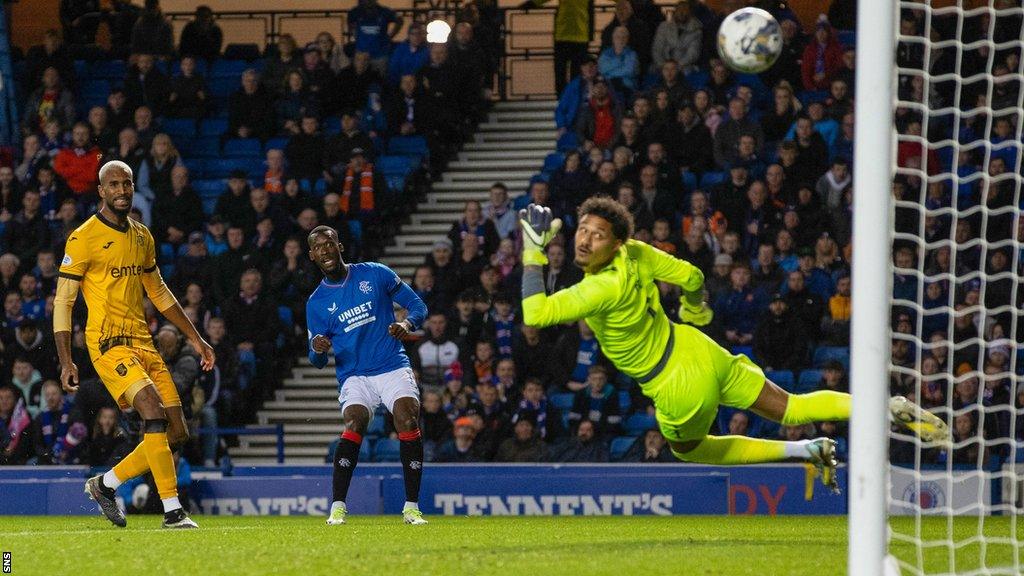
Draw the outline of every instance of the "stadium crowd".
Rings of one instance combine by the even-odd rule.
[[[306,233],[321,223],[339,229],[349,259],[376,259],[409,205],[416,178],[437,175],[486,112],[501,50],[501,11],[485,0],[465,4],[447,44],[427,44],[422,22],[409,23],[405,41],[392,41],[406,24],[391,9],[363,0],[348,15],[350,42],[341,45],[326,31],[302,48],[286,33],[262,53],[224,42],[212,12],[201,5],[176,46],[157,0],[140,7],[117,0],[105,14],[116,50],[93,62],[80,62],[95,38],[94,18],[78,17],[68,1],[63,33],[52,29],[25,57],[20,89],[25,93],[22,149],[0,171],[0,281],[5,296],[0,401],[0,463],[110,463],[131,447],[110,399],[96,381],[66,399],[58,384],[50,323],[56,275],[67,235],[95,209],[97,168],[108,159],[124,160],[136,170],[136,218],[148,224],[160,245],[160,267],[187,312],[217,351],[218,369],[206,375],[179,334],[149,307],[147,317],[195,428],[248,423],[305,350],[304,302],[321,277],[307,257]],[[666,12],[647,0],[619,0],[596,57],[583,52],[571,18],[555,19],[558,147],[520,198],[496,181],[485,204],[472,202],[408,280],[431,312],[425,326],[405,343],[422,385],[422,427],[429,461],[672,461],[648,400],[607,362],[586,323],[538,330],[520,323],[517,210],[530,202],[548,206],[566,222],[566,232],[548,248],[547,291],[565,289],[583,276],[571,259],[575,207],[592,194],[614,197],[634,215],[637,237],[702,268],[715,317],[709,333],[732,350],[752,356],[773,381],[790,390],[848,389],[855,52],[852,31],[837,31],[826,16],[804,24],[788,8],[769,7],[782,25],[784,48],[778,63],[760,76],[735,74],[716,58],[713,39],[722,15],[693,0],[680,0]],[[985,115],[922,114],[920,106],[900,106],[896,224],[892,392],[916,397],[926,408],[957,410],[953,428],[961,440],[983,425],[986,438],[1024,437],[1024,417],[1010,430],[1011,412],[1024,408],[1024,390],[1009,398],[1021,295],[1006,274],[982,286],[976,274],[1021,273],[1009,239],[1024,239],[1024,223],[1013,221],[1018,118],[1000,111],[1016,105],[1020,87],[1007,75],[1020,66],[1017,52],[979,53],[960,53],[963,64],[995,74],[993,87],[927,85],[920,74],[900,76],[900,98],[905,102],[992,107],[992,138],[985,141]],[[836,439],[845,453],[846,424],[780,426],[749,412],[723,408],[716,425],[720,433],[796,439],[825,435]],[[918,43],[902,43],[900,66],[937,73],[957,66],[958,52],[942,48],[925,60]],[[192,462],[212,465],[226,449],[215,435],[201,435],[185,451]],[[407,143],[422,143],[416,165],[394,178],[381,168]],[[81,333],[85,310],[80,304],[74,334],[76,360],[85,377],[90,368]],[[908,11],[900,21],[904,35],[922,34],[923,15]],[[974,463],[988,448],[980,444],[952,452],[954,462]],[[663,305],[671,316],[678,310],[678,291],[664,284]],[[115,80],[100,83],[86,70],[121,68]],[[966,145],[955,159],[938,143],[948,137]],[[962,184],[923,177],[953,170]],[[837,0],[830,18],[852,28]],[[913,449],[896,442],[894,456],[913,459]],[[1001,404],[1006,409],[980,421],[985,408]],[[953,34],[938,17],[932,35]],[[935,449],[927,456],[938,464],[951,456]]]

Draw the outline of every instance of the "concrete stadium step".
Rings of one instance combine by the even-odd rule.
[[[263,404],[263,409],[268,411],[281,410],[307,410],[314,411],[336,409],[338,405],[337,397],[333,399],[324,399],[318,400],[314,399],[302,400],[292,400],[282,401],[276,400],[268,401]]]
[[[396,266],[391,268],[399,277],[410,283],[411,283],[415,271],[415,267],[411,266]]]
[[[409,234],[407,235],[399,235],[394,238],[396,245],[401,246],[424,246],[424,255],[429,252],[434,242],[444,237],[441,235],[425,235]]]
[[[470,143],[463,147],[463,152],[472,153],[487,151],[515,150],[516,151],[534,151],[547,153],[555,151],[555,142],[546,138],[539,138],[534,140],[518,140],[513,143],[497,141],[478,141]]]
[[[539,167],[535,169],[525,169],[520,163],[519,167],[500,169],[486,172],[474,171],[456,171],[446,172],[442,179],[435,184],[436,188],[442,190],[454,184],[467,183],[472,185],[474,189],[488,191],[492,183],[496,181],[505,181],[514,179],[527,181],[539,172]]]
[[[285,447],[286,462],[291,462],[293,458],[297,457],[314,458],[319,456],[319,462],[322,464],[327,453],[327,444],[320,446],[303,446]],[[235,454],[242,458],[261,456],[274,458],[276,463],[277,450],[276,446],[258,447],[240,447],[232,449],[232,459],[237,464]]]
[[[283,389],[275,392],[276,399],[280,402],[287,402],[311,400],[332,400],[336,402],[338,394],[335,388],[318,387],[311,389]]]
[[[519,122],[530,121],[543,121],[552,122],[554,119],[554,110],[538,109],[536,110],[504,110],[493,112],[489,114],[489,122],[504,123],[514,124]]]
[[[482,160],[460,160],[452,162],[448,165],[448,169],[455,173],[472,172],[484,176],[496,171],[509,170],[529,170],[535,167],[536,161],[533,159],[524,160],[520,159],[498,160],[492,159],[486,159]]]
[[[416,233],[433,233],[446,234],[451,227],[451,222],[446,223],[442,222],[440,223],[428,223],[410,224],[402,227],[405,230]]]
[[[257,412],[257,417],[260,424],[275,424],[279,423],[286,424],[326,424],[337,423],[339,418],[339,410],[336,410],[336,403],[334,409],[327,410],[323,409],[315,410],[296,410],[292,408],[277,410],[261,410]]]
[[[488,192],[491,183],[495,181],[503,181],[510,189],[517,188],[525,188],[528,184],[528,178],[540,170],[540,165],[534,173],[533,171],[526,179],[515,180],[505,175],[500,172],[496,172],[486,177],[478,177],[477,180],[463,180],[453,181],[446,178],[435,183],[432,188],[432,192],[439,193],[465,191],[479,191]]]
[[[554,150],[557,137],[553,121],[550,129],[541,128],[534,130],[528,130],[511,132],[504,130],[497,132],[481,132],[476,135],[476,142],[505,142],[507,147],[512,147],[510,143],[518,141],[544,141],[547,147]]]
[[[385,256],[386,264],[397,272],[398,267],[413,269],[424,262],[425,254],[411,255],[402,255],[394,254],[394,255]]]
[[[307,356],[304,355],[299,357],[296,364],[296,368],[306,368],[313,367]],[[334,358],[329,358],[327,366],[332,367],[334,366]]]
[[[496,103],[493,110],[499,112],[518,110],[548,110],[553,111],[557,106],[557,100],[551,99],[549,100],[529,100],[505,101]]]
[[[425,204],[464,202],[470,200],[486,200],[489,196],[489,185],[488,188],[468,191],[460,191],[428,192],[425,198]],[[461,205],[458,211],[461,215],[462,210]]]
[[[232,454],[232,461],[235,466],[252,466],[277,465],[276,457],[264,456],[249,456],[236,458]],[[317,465],[324,465],[325,454],[319,458],[313,457],[298,457],[294,458],[290,457],[285,457],[285,464],[294,466]]]
[[[543,120],[515,121],[509,122],[488,122],[478,125],[479,132],[495,132],[512,134],[520,132],[526,132],[538,130],[556,130],[556,124],[552,116],[547,119]]]
[[[288,424],[284,426],[286,434],[328,434],[326,433],[335,434],[340,433],[340,430],[337,424]]]
[[[410,219],[411,225],[417,225],[437,223],[446,223],[450,227],[454,220],[444,213],[418,213],[411,215]]]
[[[323,433],[285,434],[286,455],[289,447],[296,445],[316,445],[325,446],[339,436],[341,427],[339,426],[336,431]],[[270,444],[276,446],[276,436],[240,436],[239,441],[241,446],[258,446]],[[341,421],[341,416],[339,411],[339,425]]]
[[[541,163],[549,151],[539,149],[537,150],[488,150],[463,152],[459,153],[459,159],[469,161],[498,160],[514,160],[512,159]]]
[[[333,378],[333,367],[329,368],[325,367],[324,370],[325,374],[332,374],[330,377],[325,376],[323,379],[297,378],[287,378],[283,380],[284,387],[290,390],[295,389],[316,389],[327,388],[332,386],[336,387],[336,380]]]

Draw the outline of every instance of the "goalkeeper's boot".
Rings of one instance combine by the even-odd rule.
[[[834,440],[824,437],[809,441],[805,446],[810,455],[809,462],[814,465],[821,476],[823,484],[834,494],[839,494],[840,490],[837,478],[837,470],[838,462],[836,456],[836,444]]]
[[[114,489],[103,486],[101,481],[102,475],[98,475],[87,480],[85,487],[85,493],[99,505],[101,511],[108,520],[118,527],[125,527],[127,523],[124,515],[118,506],[115,497],[116,494]]]
[[[423,525],[428,523],[423,517],[422,512],[416,508],[407,508],[403,510],[403,520],[405,524],[418,525]]]
[[[950,433],[948,425],[942,419],[902,396],[893,396],[889,402],[890,412],[894,420],[904,427],[912,431],[924,442],[931,442],[944,444],[950,442]]]
[[[332,509],[330,514],[326,522],[327,525],[341,525],[346,523],[347,509],[346,507],[342,505]]]
[[[192,529],[199,528],[197,524],[192,520],[182,508],[179,508],[165,513],[162,527],[169,529]]]

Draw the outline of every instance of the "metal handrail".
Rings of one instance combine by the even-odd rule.
[[[276,434],[277,462],[283,464],[285,459],[284,426],[280,423],[273,426],[266,427],[244,428],[200,428],[195,431],[199,434],[234,435],[259,435]]]

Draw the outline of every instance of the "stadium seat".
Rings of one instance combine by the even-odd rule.
[[[725,181],[726,177],[726,172],[705,172],[700,180],[700,187],[705,190]]]
[[[385,422],[383,417],[379,416],[374,416],[369,423],[365,435],[376,437],[383,436],[385,431]]]
[[[100,60],[92,62],[88,65],[88,77],[94,80],[101,79],[111,80],[119,82],[123,81],[127,70],[124,60]]]
[[[226,189],[226,182],[219,179],[213,180],[193,180],[191,185],[201,199],[211,199],[216,200]]]
[[[222,98],[226,99],[228,97],[240,88],[240,79],[236,76],[234,77],[228,77],[210,78],[207,83],[211,95],[215,98]]]
[[[612,439],[610,447],[610,458],[613,462],[621,459],[637,439],[634,437],[622,436]]]
[[[823,102],[829,98],[829,92],[825,90],[815,90],[813,91],[802,91],[797,94],[798,98],[803,105],[806,106],[814,102]]]
[[[624,413],[628,412],[632,404],[632,401],[628,390],[620,390],[618,394],[619,403],[620,411]]]
[[[323,121],[323,130],[326,135],[336,135],[340,133],[341,129],[341,122],[339,117],[335,116],[328,116]]]
[[[579,145],[578,139],[573,131],[568,131],[558,138],[556,149],[560,152],[565,152],[577,149]]]
[[[747,356],[749,359],[754,360],[753,348],[750,346],[734,346],[730,348],[730,352],[737,355],[740,354]]]
[[[400,176],[404,177],[412,173],[416,169],[410,156],[398,155],[388,155],[379,157],[374,163],[375,167],[385,176]]]
[[[814,369],[806,369],[801,371],[794,392],[799,393],[806,393],[814,391],[818,389],[821,378],[821,371]]]
[[[564,163],[564,154],[557,152],[547,154],[544,160],[542,171],[550,173],[556,172]]]
[[[574,393],[559,393],[549,396],[549,401],[552,406],[564,412],[571,410],[574,400]]]
[[[245,158],[249,159],[254,158],[258,159],[261,157],[262,145],[259,139],[253,138],[239,139],[241,138],[234,138],[226,141],[223,148],[223,153],[225,157],[232,158]]]
[[[401,194],[405,189],[406,177],[401,175],[386,175],[384,178],[390,191],[395,194]]]
[[[710,73],[704,70],[695,70],[685,75],[686,81],[692,88],[694,90],[699,90],[706,87],[710,80]]]
[[[215,60],[208,74],[211,79],[224,78],[230,78],[238,82],[243,72],[250,67],[249,63],[243,60],[221,59]]]
[[[851,48],[855,47],[856,43],[856,30],[837,30],[837,38],[839,42],[842,46]]]
[[[421,136],[397,136],[389,139],[387,146],[387,150],[388,154],[396,155],[415,156],[422,158],[429,157],[429,149],[425,139]]]
[[[226,46],[222,55],[225,60],[233,60],[254,61],[261,58],[260,50],[258,45],[254,43],[231,43]]]
[[[165,118],[160,125],[161,130],[173,138],[178,137],[191,137],[196,134],[197,124],[196,120],[191,118]]]
[[[692,191],[698,189],[698,181],[697,176],[693,173],[687,170],[687,171],[682,172],[682,180],[684,191]]]
[[[400,443],[397,439],[385,438],[381,438],[376,443],[374,450],[374,461],[379,462],[396,462],[400,461]]]
[[[264,145],[264,152],[269,150],[274,149],[284,150],[288,143],[288,138],[284,137],[276,137],[272,138],[269,138]]]
[[[199,133],[202,136],[220,136],[226,132],[228,127],[228,122],[226,119],[208,118],[200,122]]]
[[[828,361],[835,360],[843,364],[844,368],[849,371],[850,352],[848,347],[839,347],[821,346],[816,349],[813,356],[813,364],[815,368],[822,368]]]
[[[237,170],[242,170],[246,172],[250,178],[256,178],[262,176],[264,172],[262,162],[258,159],[236,158],[216,158],[206,160],[204,164],[204,176],[207,178],[228,178],[231,172]]]
[[[293,312],[291,308],[287,306],[278,306],[278,317],[280,321],[282,326],[292,326],[294,322],[293,321]]]
[[[107,97],[110,93],[111,85],[110,81],[103,79],[91,79],[82,83],[80,92],[83,99],[89,99],[93,100],[100,99],[105,102]]]
[[[780,371],[769,371],[765,373],[766,378],[779,386],[785,390],[790,392],[794,391],[795,379],[792,371],[786,370],[782,370]]]
[[[186,141],[185,151],[181,152],[187,156],[192,156],[198,158],[212,158],[220,156],[220,138],[216,136],[203,136],[192,138]]]
[[[624,428],[627,434],[631,436],[637,436],[642,434],[649,429],[656,427],[657,424],[654,416],[646,414],[634,414],[626,419],[624,423]]]

